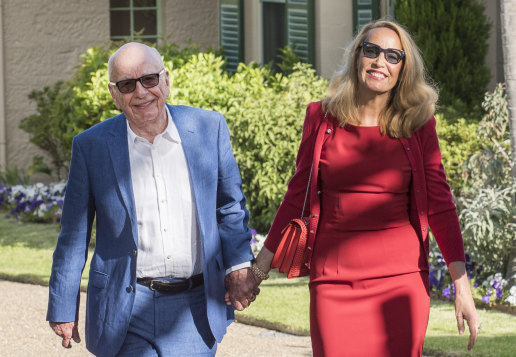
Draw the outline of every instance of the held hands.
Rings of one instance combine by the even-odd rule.
[[[71,348],[72,346],[69,340],[73,339],[75,343],[80,343],[81,341],[79,334],[78,327],[78,322],[49,322],[50,327],[52,328],[56,335],[62,337],[62,346],[65,348]]]
[[[253,274],[250,268],[244,268],[232,272],[226,275],[225,280],[226,293],[225,296],[225,301],[227,305],[232,305],[236,310],[241,311],[248,307],[256,298],[260,291],[258,285],[262,281]]]

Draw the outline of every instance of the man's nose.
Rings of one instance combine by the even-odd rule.
[[[143,95],[144,95],[148,92],[147,88],[145,88],[139,80],[137,82],[136,80],[136,85],[135,92],[138,96]]]

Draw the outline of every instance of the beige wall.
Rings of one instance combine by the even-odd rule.
[[[262,23],[261,2],[258,0],[244,0],[244,38],[245,52],[244,57],[246,63],[254,62],[257,63],[262,63]]]
[[[39,151],[29,143],[29,136],[17,127],[21,119],[35,112],[35,104],[28,102],[28,94],[34,89],[41,89],[47,85],[51,85],[58,80],[65,80],[71,77],[74,72],[74,68],[79,62],[79,56],[90,46],[101,43],[109,39],[109,2],[102,0],[73,0],[65,1],[43,0],[1,0],[1,37],[3,66],[0,70],[0,81],[3,85],[4,91],[0,95],[4,102],[3,113],[5,117],[4,127],[6,135],[6,153],[4,158],[0,158],[0,163],[11,166],[15,165],[24,169],[30,165],[33,155]]]
[[[219,4],[217,0],[162,0],[162,28],[163,40],[167,43],[173,43],[184,44],[190,39],[202,48],[210,47],[218,47],[219,43]]]
[[[485,61],[486,65],[490,68],[491,74],[491,80],[488,86],[488,90],[493,90],[496,84],[504,81],[503,64],[502,41],[501,35],[500,6],[500,0],[479,0],[485,7],[485,14],[492,25],[489,40],[488,38],[489,49]]]
[[[337,71],[342,63],[342,58],[346,47],[352,39],[353,29],[352,1],[330,0],[319,0],[315,2],[315,50],[316,68],[318,73],[323,76],[329,78]]]

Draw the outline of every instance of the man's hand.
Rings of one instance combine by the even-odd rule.
[[[225,280],[225,285],[226,289],[225,300],[227,305],[232,305],[236,310],[241,311],[248,307],[260,292],[258,286],[260,282],[251,271],[250,268],[244,268],[232,272],[226,275]]]
[[[72,346],[69,340],[73,339],[75,343],[80,343],[81,341],[79,334],[77,322],[49,322],[50,327],[52,328],[56,335],[62,337],[62,346],[65,348],[71,348]]]

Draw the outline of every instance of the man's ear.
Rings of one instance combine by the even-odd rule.
[[[108,84],[108,89],[111,95],[116,108],[119,110],[120,110],[120,107],[118,103],[118,97],[119,93],[115,93],[115,88],[114,90],[113,86]]]

